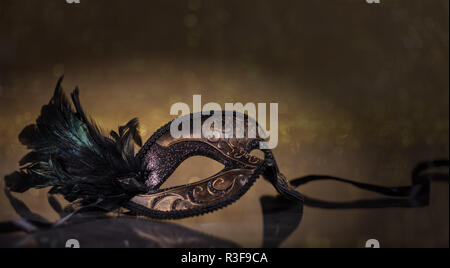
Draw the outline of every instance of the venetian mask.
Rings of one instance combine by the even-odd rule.
[[[170,131],[171,121],[153,134],[135,156],[134,150],[135,144],[141,145],[141,139],[139,135],[137,119],[132,120],[116,132],[112,131],[109,136],[103,135],[97,126],[87,118],[81,106],[77,88],[72,94],[74,109],[62,91],[60,78],[53,97],[47,105],[43,106],[41,113],[35,124],[26,127],[19,136],[20,141],[31,150],[19,163],[24,167],[19,171],[6,177],[6,186],[13,191],[22,192],[34,187],[38,188],[51,187],[50,194],[61,194],[69,201],[80,207],[95,207],[109,211],[121,208],[128,209],[128,213],[143,215],[154,218],[180,218],[198,215],[214,211],[230,204],[242,197],[260,176],[270,181],[281,195],[295,202],[302,202],[302,196],[291,187],[279,170],[271,150],[259,150],[259,143],[265,139],[257,135],[250,137],[249,132],[260,133],[254,130],[260,126],[252,119],[240,113],[221,112],[222,122],[234,122],[222,126],[210,136],[189,134],[175,139]],[[160,187],[184,161],[193,156],[201,156],[213,159],[224,165],[224,169],[212,176],[194,183],[165,188]],[[202,123],[210,117],[199,113],[185,116],[183,120],[192,126],[194,120],[199,119]],[[261,158],[251,153],[256,150],[262,151]],[[238,133],[244,133],[243,138],[236,138]]]
[[[195,138],[192,131],[188,137],[173,138],[170,132],[172,121],[156,132],[142,148],[137,155],[145,178],[145,184],[148,189],[148,193],[135,196],[124,206],[130,209],[151,217],[164,218],[176,218],[192,216],[209,212],[219,209],[234,202],[247,192],[258,177],[263,176],[272,183],[279,192],[290,199],[300,201],[302,196],[291,188],[284,177],[278,170],[273,154],[270,150],[262,150],[264,157],[260,158],[250,153],[255,150],[259,150],[259,142],[264,140],[260,137],[250,138],[236,138],[239,128],[243,128],[244,137],[248,137],[250,132],[256,133],[252,128],[258,127],[257,123],[252,124],[252,120],[245,115],[234,113],[221,112],[222,122],[234,122],[230,128],[222,127],[222,131],[210,137]],[[195,183],[173,187],[166,189],[159,189],[181,163],[192,156],[202,156],[210,158],[223,164],[225,169],[212,176]],[[202,123],[210,117],[199,114],[185,116],[191,127],[195,117],[199,117]],[[231,116],[231,120],[225,118]]]
[[[41,113],[35,124],[25,127],[18,139],[31,150],[20,162],[22,168],[5,178],[7,192],[24,192],[31,188],[42,188],[51,187],[49,194],[61,194],[70,202],[75,210],[71,215],[86,209],[100,209],[106,211],[124,209],[127,214],[148,216],[152,218],[169,219],[189,217],[211,212],[229,205],[242,197],[259,177],[263,177],[272,184],[284,200],[298,206],[305,205],[324,208],[370,208],[427,206],[429,201],[430,180],[437,176],[423,173],[430,168],[448,166],[448,160],[438,160],[419,164],[413,171],[413,182],[412,186],[390,187],[361,183],[336,177],[311,175],[288,182],[279,170],[272,151],[267,149],[260,149],[259,143],[265,140],[256,129],[260,127],[257,122],[243,114],[228,112],[220,112],[221,122],[232,122],[232,124],[220,124],[220,128],[214,128],[213,135],[199,135],[193,131],[176,138],[170,131],[173,121],[167,124],[153,134],[143,146],[138,130],[138,122],[135,118],[106,137],[86,115],[80,103],[78,88],[71,94],[73,106],[62,91],[62,77],[58,82],[54,95],[48,104],[43,106]],[[387,198],[346,202],[328,202],[309,198],[300,194],[293,188],[316,180],[332,180],[353,185],[359,188],[391,197]],[[196,182],[162,189],[163,183],[170,179],[175,170],[185,161],[192,156],[203,156],[223,164],[224,168],[216,174]],[[196,122],[205,123],[210,117],[202,113],[185,115],[182,121],[191,126]],[[135,145],[142,147],[135,155]],[[256,150],[263,152],[258,155],[252,154]],[[244,133],[242,139],[237,133]],[[259,133],[253,136],[249,133]],[[448,180],[448,175],[443,176]]]

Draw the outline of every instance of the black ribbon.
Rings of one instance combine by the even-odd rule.
[[[412,185],[399,187],[385,187],[372,184],[362,183],[347,179],[324,175],[312,175],[292,180],[290,183],[294,188],[314,181],[329,180],[349,184],[361,189],[387,196],[388,198],[384,198],[365,200],[360,200],[345,202],[330,202],[304,196],[304,204],[307,206],[328,209],[348,209],[377,208],[400,207],[421,207],[429,205],[430,191],[430,184],[432,180],[439,181],[448,181],[450,175],[441,173],[424,173],[429,169],[449,166],[449,160],[435,160],[437,161],[423,162],[415,167],[412,173]]]

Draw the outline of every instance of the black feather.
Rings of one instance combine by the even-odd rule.
[[[5,177],[6,184],[12,191],[23,192],[31,188],[52,187],[50,193],[60,193],[69,201],[77,201],[84,206],[101,201],[101,206],[111,210],[137,193],[146,191],[140,176],[140,171],[139,161],[135,158],[134,149],[135,144],[141,146],[142,142],[139,132],[139,124],[136,118],[131,120],[124,126],[119,127],[119,135],[112,130],[111,137],[104,136],[99,128],[93,121],[88,119],[80,103],[78,87],[71,95],[74,108],[65,95],[61,86],[62,76],[58,82],[53,96],[49,103],[42,107],[41,114],[36,121],[36,124],[25,127],[19,136],[19,141],[32,151],[21,159],[22,170]],[[121,182],[130,180],[136,183],[130,184]]]

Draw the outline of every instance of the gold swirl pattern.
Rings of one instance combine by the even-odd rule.
[[[203,206],[208,205],[213,205],[227,197],[231,196],[237,192],[249,182],[249,178],[253,173],[254,169],[234,169],[216,175],[196,183],[165,189],[155,193],[135,196],[131,201],[149,209],[163,212],[174,211],[181,211]]]

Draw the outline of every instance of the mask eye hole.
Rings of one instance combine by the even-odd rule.
[[[225,168],[224,165],[212,159],[206,157],[200,156],[194,156],[185,160],[175,171],[163,184],[160,188],[163,189],[197,182],[217,174]]]

